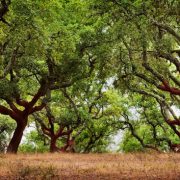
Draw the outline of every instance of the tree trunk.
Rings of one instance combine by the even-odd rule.
[[[170,144],[170,148],[173,152],[180,153],[180,144]]]
[[[50,148],[50,152],[53,153],[59,151],[59,149],[56,145],[57,138],[51,137]]]
[[[23,134],[24,131],[27,125],[27,121],[28,119],[26,118],[22,120],[24,121],[23,122],[21,121],[17,121],[17,125],[12,138],[9,144],[7,149],[7,153],[17,153],[19,145],[21,141]]]

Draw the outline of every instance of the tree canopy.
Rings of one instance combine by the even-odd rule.
[[[180,103],[180,48],[179,20],[180,12],[180,2],[176,0],[159,1],[151,0],[146,1],[136,0],[109,0],[105,1],[57,0],[52,1],[14,0],[0,0],[0,137],[1,141],[0,146],[2,152],[6,149],[8,153],[17,153],[24,132],[28,125],[34,124],[35,128],[27,138],[38,139],[39,146],[48,145],[51,152],[60,151],[93,152],[102,152],[107,151],[114,135],[123,129],[124,135],[120,147],[124,152],[151,149],[159,151],[179,151],[180,125],[179,113]]]

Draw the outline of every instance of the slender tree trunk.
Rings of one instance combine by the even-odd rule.
[[[17,121],[17,125],[12,138],[9,144],[7,149],[7,153],[17,153],[19,145],[23,136],[23,133],[27,125],[28,118],[24,118],[26,119],[23,119],[23,121]]]

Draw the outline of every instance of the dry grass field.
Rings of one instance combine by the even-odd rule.
[[[19,180],[23,179],[42,180],[54,179],[55,180],[74,180],[78,179],[83,180],[103,180],[120,179],[124,180],[133,179],[145,179],[155,179],[170,180],[174,179],[180,180],[180,154],[65,154],[59,153],[61,154],[41,154],[27,155],[23,154],[15,155],[0,155],[0,180],[15,180],[15,179]]]

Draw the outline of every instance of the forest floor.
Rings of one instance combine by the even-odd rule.
[[[0,155],[0,180],[30,179],[35,180],[48,180],[46,179],[53,180],[103,180],[120,179],[124,180],[135,179],[135,180],[142,179],[146,180],[149,179],[176,180],[174,179],[180,180],[180,154],[64,154],[60,153],[58,154],[32,154],[4,155]]]

